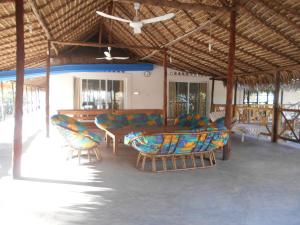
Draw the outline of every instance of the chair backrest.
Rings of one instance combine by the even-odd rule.
[[[56,114],[51,117],[51,120],[53,124],[61,126],[69,129],[75,131],[82,131],[87,129],[82,123],[73,118],[63,114]]]
[[[208,125],[209,119],[206,117],[199,114],[181,114],[176,118],[174,122],[174,126],[176,126],[180,128],[189,129],[194,129],[206,127]]]
[[[223,147],[225,145],[226,145],[229,138],[229,132],[225,130],[217,131],[207,131],[196,133],[174,133],[152,134],[147,135],[145,134],[133,138],[129,141],[130,145],[136,149],[142,152],[157,154],[187,154],[192,152],[196,152],[212,150]]]
[[[81,139],[89,138],[98,143],[101,141],[101,137],[95,133],[89,131],[82,123],[71,117],[62,114],[58,114],[51,117],[51,122],[58,128],[59,128],[60,133],[63,134],[64,137],[66,137],[65,134],[67,133],[72,134],[73,139],[74,138],[77,136],[78,136],[78,140]],[[63,131],[62,129],[63,127],[65,132],[61,132]],[[80,135],[84,137],[86,138],[84,138],[80,137]]]
[[[60,133],[64,138],[70,146],[76,149],[89,149],[94,147],[97,146],[98,143],[88,136],[86,136],[82,134],[71,130],[62,126],[58,125],[57,124],[57,129],[58,129]]]

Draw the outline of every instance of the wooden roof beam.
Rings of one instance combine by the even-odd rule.
[[[163,51],[166,50],[159,47],[141,46],[137,45],[133,45],[115,44],[102,44],[90,42],[68,42],[53,40],[50,41],[54,44],[56,44],[72,46],[92,47],[100,48],[103,47],[121,48],[128,49],[145,49],[154,50]]]
[[[151,0],[119,0],[119,2],[127,2],[131,3],[138,2],[141,4],[156,6],[162,7],[166,7],[173,8],[181,10],[202,10],[212,12],[229,12],[231,8],[227,7],[222,7],[211,5],[204,4],[200,3],[184,3],[176,1],[171,1]]]
[[[33,12],[36,17],[36,18],[39,22],[39,23],[43,29],[45,33],[48,40],[54,39],[53,38],[46,24],[46,22],[42,16],[39,12],[36,2],[33,0],[28,0],[29,5],[30,3],[30,7],[31,7]],[[54,44],[53,42],[51,45],[54,50],[56,54],[57,56],[58,54],[58,50]]]

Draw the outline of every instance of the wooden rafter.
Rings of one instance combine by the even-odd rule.
[[[217,41],[227,46],[229,44],[225,42],[225,41],[218,38],[211,34],[208,34],[204,31],[201,32],[206,35],[211,37],[212,39]],[[260,70],[257,67],[239,59],[236,59],[237,62],[242,63],[247,65],[251,68],[256,68],[254,69]],[[192,21],[194,25],[199,26],[199,25],[194,19],[194,18],[185,11],[184,10],[185,15]],[[236,49],[244,53],[245,54],[250,55],[252,57],[257,58],[256,56],[251,53],[249,53],[242,49],[236,46]],[[193,39],[195,38],[190,38],[190,40],[197,42],[199,44],[204,45],[203,41],[202,43],[198,40]],[[213,50],[216,51],[218,51],[219,53],[222,52],[217,49]],[[259,59],[259,60],[264,61],[265,59],[261,58],[263,59]],[[223,54],[225,54],[224,52]]]
[[[281,56],[281,57],[297,63],[299,63],[300,61],[300,60],[294,58],[288,55],[283,53],[280,51],[275,49],[268,46],[266,46],[262,44],[255,40],[251,39],[244,35],[240,32],[237,31],[236,33],[237,37],[242,39],[247,42],[252,44],[260,48],[279,56]],[[223,29],[229,32],[230,32],[230,29],[222,24],[221,22],[217,21],[214,24]]]
[[[39,23],[43,29],[48,40],[54,39],[53,38],[53,37],[50,32],[47,26],[46,22],[42,16],[39,12],[36,2],[33,0],[28,0],[28,4],[29,3],[31,8],[33,12],[36,17],[36,18],[39,22]],[[53,48],[56,54],[57,56],[58,54],[58,50],[54,44],[52,44],[52,48]]]
[[[241,8],[251,15],[254,18],[260,23],[269,29],[270,29],[278,35],[287,41],[291,44],[292,44],[299,49],[299,43],[296,42],[296,41],[289,37],[283,32],[279,30],[276,26],[272,25],[272,23],[268,22],[264,19],[262,18],[250,9],[247,8],[249,7],[243,6]]]
[[[270,3],[265,0],[254,0],[252,1],[259,2],[265,6],[266,7],[276,15],[280,17],[281,17],[281,19],[285,20],[287,24],[288,24],[294,27],[297,31],[298,32],[300,32],[300,25],[299,25],[293,21],[289,18],[288,18],[286,14],[281,12],[280,9],[276,9],[276,8],[270,5]]]
[[[193,34],[197,32],[199,32],[204,29],[209,25],[210,21],[207,21],[200,25],[196,28],[186,33],[167,43],[160,47],[163,48],[169,47],[186,38],[187,38]],[[219,14],[211,19],[211,22],[213,22],[215,21],[224,15],[225,14]],[[144,60],[151,57],[155,54],[157,53],[157,51],[153,51],[153,52],[146,56],[141,59]]]
[[[121,2],[129,2],[131,3],[138,2],[142,4],[156,6],[173,8],[181,10],[202,10],[212,12],[228,12],[230,9],[227,7],[221,7],[212,5],[208,5],[200,3],[184,3],[176,1],[171,1],[151,0],[118,0]]]

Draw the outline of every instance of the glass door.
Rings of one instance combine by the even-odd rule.
[[[207,83],[197,83],[177,82],[169,82],[169,103],[168,118],[174,118],[183,113],[198,113],[202,115],[206,115],[206,109]]]
[[[123,109],[124,105],[124,81],[118,80],[106,80],[82,79],[80,103],[82,109]]]

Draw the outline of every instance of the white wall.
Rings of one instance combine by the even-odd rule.
[[[68,73],[63,75],[54,75],[50,76],[50,113],[53,114],[59,109],[73,109],[74,103],[74,78],[95,79],[101,79],[124,80],[124,100],[125,98],[124,107],[128,109],[147,109],[154,108],[163,109],[163,67],[159,66],[154,66],[154,69],[149,77],[144,76],[144,71],[119,73],[95,72]],[[169,75],[176,70],[168,69],[168,84],[170,81],[177,82],[204,82],[208,84],[207,95],[207,114],[210,110],[212,81],[208,77],[202,76],[193,76]],[[215,81],[214,104],[225,104],[226,100],[226,89],[220,81]],[[242,92],[238,92],[238,103],[242,102]],[[140,93],[137,95],[132,94],[136,91]]]

